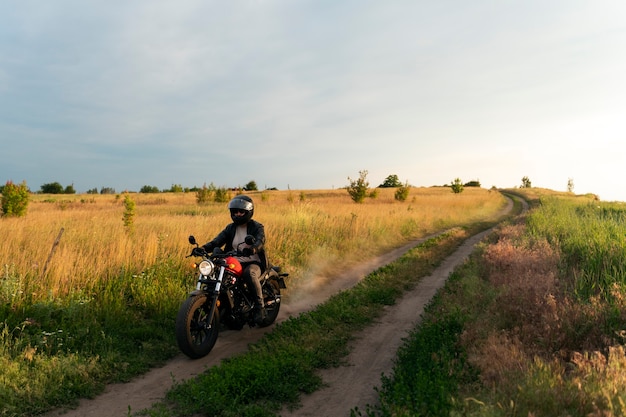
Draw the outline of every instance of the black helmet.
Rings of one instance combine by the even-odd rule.
[[[231,214],[231,218],[235,224],[239,225],[247,223],[252,217],[254,212],[254,206],[253,202],[251,198],[245,195],[238,195],[229,202],[228,207]],[[246,213],[242,216],[236,216],[235,212],[243,209]]]

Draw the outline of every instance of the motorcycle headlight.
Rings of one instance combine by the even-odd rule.
[[[212,274],[214,267],[213,263],[209,261],[205,260],[203,260],[199,265],[198,267],[201,274],[205,276],[208,276]]]

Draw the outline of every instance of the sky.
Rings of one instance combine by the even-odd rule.
[[[303,190],[341,188],[365,170],[371,187],[381,184],[389,174],[417,187],[478,180],[483,187],[513,188],[527,176],[533,186],[565,191],[571,179],[576,194],[595,193],[604,201],[626,201],[626,188],[623,165],[626,160],[626,2],[622,0],[383,0],[266,0],[244,1],[178,0],[89,1],[75,0],[0,1],[0,183],[25,181],[33,191],[50,182],[71,185],[79,192],[106,187],[137,192],[144,184],[168,190],[172,185],[234,187],[255,181],[259,188]]]

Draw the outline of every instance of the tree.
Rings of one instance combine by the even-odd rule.
[[[526,176],[525,175],[522,179],[522,184],[521,188],[532,188],[530,179]]]
[[[350,183],[347,190],[352,199],[356,203],[362,203],[367,195],[367,191],[369,186],[369,182],[366,179],[368,173],[367,169],[359,172],[359,177],[357,180],[353,180],[348,176],[348,180]]]
[[[12,181],[8,181],[2,188],[2,195],[1,202],[2,212],[4,216],[11,216],[20,217],[25,215],[26,213],[29,201],[29,191],[25,181],[18,185],[14,184]]]
[[[172,184],[171,189],[170,187],[169,192],[176,193],[182,193],[184,190],[181,184]]]
[[[464,184],[465,187],[481,187],[481,184],[479,180],[473,180]]]
[[[250,180],[244,187],[244,190],[249,191],[257,191],[258,189],[256,182],[254,180]]]
[[[464,188],[464,186],[460,178],[455,178],[451,185],[452,192],[456,194],[463,192]]]
[[[65,194],[76,194],[76,190],[74,188],[73,184],[66,186],[63,192]]]
[[[388,176],[380,186],[379,184],[379,188],[394,188],[401,187],[402,185],[397,175],[393,174]]]
[[[52,182],[54,183],[49,183],[41,185],[41,193],[46,194],[62,194],[64,190],[63,186],[58,182]]]
[[[139,192],[142,193],[159,193],[159,189],[155,186],[145,185],[143,186],[142,186]]]

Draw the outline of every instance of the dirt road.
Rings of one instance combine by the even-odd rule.
[[[469,239],[454,253],[446,259],[432,275],[423,279],[415,289],[408,293],[394,305],[389,307],[381,319],[358,336],[348,360],[349,366],[323,371],[322,376],[328,387],[303,398],[302,407],[292,412],[286,410],[281,414],[285,417],[323,416],[350,416],[350,410],[356,407],[364,411],[367,404],[374,404],[376,400],[374,386],[379,384],[381,374],[390,372],[395,354],[407,332],[415,326],[425,306],[457,265],[461,264],[471,252],[475,244],[488,232],[484,232]],[[228,331],[221,333],[215,346],[207,357],[197,360],[191,360],[181,354],[165,365],[127,383],[109,385],[102,394],[93,399],[82,400],[75,410],[50,412],[47,417],[119,417],[148,408],[163,398],[174,382],[192,378],[224,359],[246,350],[248,345],[260,339],[264,333],[271,330],[272,326],[264,329],[253,329],[245,328],[241,331]],[[371,272],[387,263],[394,261],[425,238],[408,244],[358,267],[322,286],[313,286],[307,290],[307,297],[282,305],[278,321],[283,321],[289,317],[311,309],[334,293],[352,286]],[[510,211],[513,205],[511,200],[505,211]]]
[[[416,326],[424,308],[435,294],[444,284],[449,274],[471,254],[473,247],[489,232],[484,232],[470,238],[453,254],[447,258],[430,276],[423,279],[412,291],[408,292],[394,305],[389,307],[376,324],[365,329],[355,340],[346,363],[350,365],[321,371],[321,375],[327,387],[303,398],[302,407],[292,412],[286,410],[281,413],[281,417],[329,417],[350,416],[350,410],[357,407],[363,413],[368,405],[376,404],[377,396],[374,387],[380,384],[381,374],[390,375],[396,353],[407,333]]]

